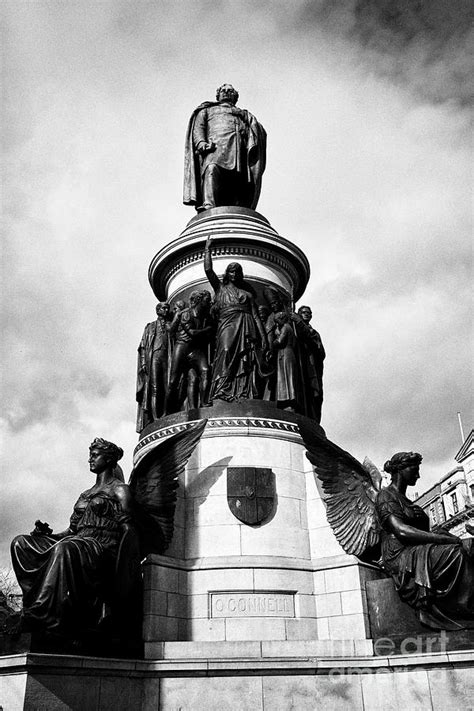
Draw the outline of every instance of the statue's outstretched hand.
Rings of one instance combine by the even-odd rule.
[[[212,243],[212,237],[209,235],[207,238],[205,245],[205,249],[206,251],[210,251]]]

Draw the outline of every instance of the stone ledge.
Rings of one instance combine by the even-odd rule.
[[[392,657],[354,656],[350,655],[329,657],[307,653],[302,655],[291,654],[273,657],[248,655],[244,654],[235,658],[217,655],[194,658],[175,658],[155,660],[123,660],[88,657],[70,657],[59,655],[33,654],[29,653],[0,658],[0,674],[15,674],[28,672],[43,675],[72,675],[88,676],[108,675],[143,677],[150,676],[218,676],[284,674],[296,675],[342,673],[369,674],[378,671],[392,674],[413,669],[453,669],[474,666],[474,650],[457,655],[435,654],[399,655]],[[242,653],[242,643],[237,643]],[[234,643],[219,643],[227,646]]]
[[[355,565],[380,571],[375,566],[359,561],[356,557],[345,554],[341,555],[309,560],[304,558],[300,559],[289,557],[261,555],[255,556],[231,556],[203,557],[186,559],[174,558],[163,555],[151,554],[144,560],[144,565],[159,565],[166,568],[190,571],[218,569],[240,568],[265,569],[279,569],[305,571],[310,573],[321,570],[343,568]]]

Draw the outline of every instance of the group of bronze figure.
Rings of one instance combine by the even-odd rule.
[[[276,402],[278,407],[298,412],[320,422],[323,397],[323,365],[325,353],[319,334],[311,325],[312,312],[308,306],[301,306],[296,313],[286,304],[276,288],[269,287],[264,290],[265,304],[258,305],[253,287],[245,281],[241,265],[237,263],[229,264],[221,281],[213,269],[210,238],[205,247],[204,265],[205,273],[214,291],[214,299],[208,290],[192,291],[187,306],[181,301],[176,302],[173,311],[167,302],[157,304],[157,320],[146,325],[138,350],[137,397],[138,406],[137,431],[141,432],[147,425],[161,417],[181,410],[208,406],[217,400],[236,401],[258,399]]]
[[[111,442],[96,438],[90,446],[89,467],[97,479],[92,487],[81,493],[74,506],[68,529],[55,534],[49,527],[38,520],[31,534],[18,536],[12,543],[13,568],[23,592],[22,629],[38,634],[62,650],[65,643],[80,645],[90,632],[116,638],[123,646],[140,637],[141,585],[140,560],[150,552],[163,553],[172,539],[177,480],[207,423],[203,420],[166,440],[148,454],[133,471],[127,486],[118,463],[123,451]],[[421,622],[430,628],[454,630],[474,627],[474,538],[461,539],[446,531],[430,532],[427,514],[406,496],[407,487],[414,485],[419,477],[421,455],[411,452],[398,452],[384,465],[392,480],[388,487],[380,489],[380,474],[371,467],[361,464],[334,444],[315,435],[303,421],[300,428],[312,463],[326,493],[327,516],[336,536],[346,552],[379,564],[392,577],[401,598],[414,608]]]
[[[307,454],[323,487],[327,517],[337,539],[346,552],[379,565],[391,576],[402,599],[416,610],[422,624],[439,629],[474,627],[474,563],[472,538],[461,539],[446,531],[430,533],[428,516],[406,496],[406,489],[418,480],[421,455],[409,451],[396,454],[384,465],[392,484],[380,489],[381,475],[372,464],[362,464],[313,429],[309,418],[319,423],[321,414],[324,349],[319,335],[311,326],[311,309],[302,305],[295,314],[275,287],[265,290],[265,303],[258,304],[253,287],[246,282],[240,264],[229,264],[221,281],[213,269],[210,240],[205,247],[204,270],[215,295],[206,290],[192,291],[188,303],[158,303],[156,320],[146,326],[139,348],[137,395],[139,432],[156,419],[184,408],[204,407],[216,401],[264,399],[304,415],[299,424]],[[89,468],[96,479],[94,485],[79,495],[67,529],[57,534],[38,520],[31,534],[18,536],[12,543],[12,563],[23,594],[22,628],[44,636],[66,640],[77,642],[90,630],[121,639],[138,637],[142,596],[140,562],[149,553],[164,553],[172,538],[178,478],[207,425],[204,418],[158,444],[140,460],[126,485],[118,462],[124,452],[114,444],[98,438],[90,445]],[[184,201],[202,211],[225,203],[255,208],[265,163],[265,130],[249,112],[236,108],[237,92],[228,84],[217,89],[217,102],[207,102],[194,111],[187,133]]]

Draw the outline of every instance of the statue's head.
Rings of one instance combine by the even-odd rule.
[[[227,267],[224,274],[223,281],[224,284],[230,283],[241,282],[244,278],[242,266],[236,262],[234,263],[230,263]]]
[[[113,443],[102,438],[95,438],[89,448],[89,460],[90,470],[97,473],[109,467],[113,468],[114,477],[124,482],[123,472],[118,462],[123,456],[123,450]]]
[[[189,303],[191,307],[195,306],[201,302],[203,297],[202,296],[202,292],[197,290],[194,290],[190,293],[189,298]]]
[[[239,99],[239,95],[238,93],[231,84],[222,84],[216,91],[216,100],[219,102],[227,101],[235,105]]]
[[[311,307],[304,305],[300,307],[299,307],[297,312],[298,314],[305,323],[309,323],[311,321],[312,315]]]
[[[170,304],[167,302],[158,302],[157,306],[156,307],[156,314],[165,318],[169,315],[170,311]]]
[[[203,290],[199,293],[201,293],[202,300],[201,301],[204,307],[209,308],[211,304],[212,300],[212,298],[211,293],[207,290]]]
[[[283,310],[283,302],[281,296],[277,290],[271,287],[266,287],[264,290],[264,295],[270,308],[273,313],[276,313]]]
[[[260,318],[263,323],[265,323],[270,313],[270,309],[265,305],[259,305],[257,310]]]
[[[419,477],[419,469],[422,459],[422,455],[415,452],[398,452],[392,456],[390,460],[386,461],[383,469],[393,477],[398,477],[403,476],[407,484],[413,486]]]
[[[283,311],[278,311],[280,312],[276,312],[274,318],[275,318],[275,322],[280,326],[281,326],[289,320],[288,315],[287,313]]]

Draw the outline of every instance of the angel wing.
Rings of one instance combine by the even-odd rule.
[[[314,466],[324,492],[327,518],[338,541],[346,553],[374,562],[380,558],[380,531],[375,509],[375,501],[382,478],[376,466],[366,458],[363,466],[351,455],[333,443],[317,434],[307,422],[299,421],[299,428],[307,450],[306,455]]]
[[[178,478],[201,437],[208,420],[200,420],[158,444],[140,460],[130,475],[129,485],[134,498],[136,521],[140,536],[141,552],[143,557],[149,553],[163,553],[168,547],[172,538],[174,527],[174,516],[177,498]]]

